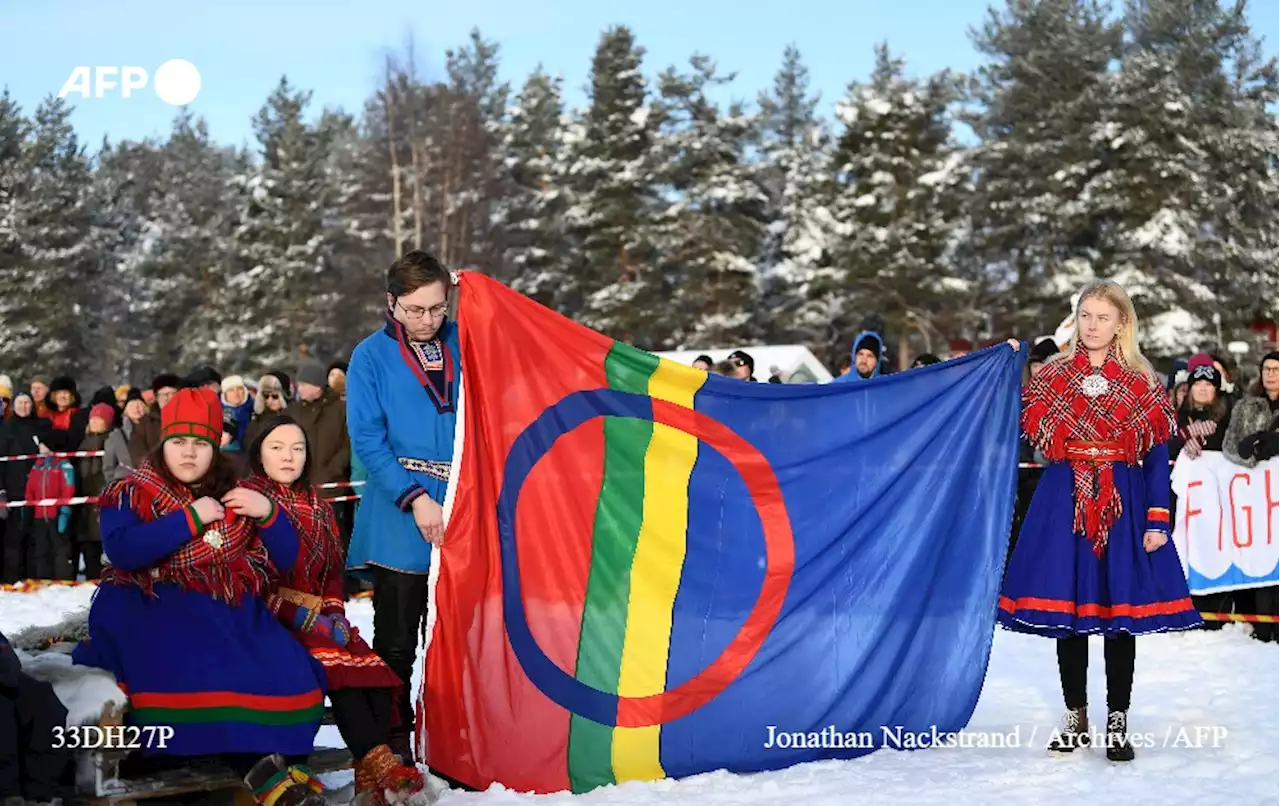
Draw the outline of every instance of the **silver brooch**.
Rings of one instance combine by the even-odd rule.
[[[1081,380],[1081,390],[1084,395],[1091,398],[1095,398],[1106,393],[1109,388],[1109,381],[1099,374],[1093,374]]]
[[[203,538],[204,542],[214,549],[219,549],[222,547],[224,542],[223,537],[220,532],[216,530],[213,530],[206,533]]]

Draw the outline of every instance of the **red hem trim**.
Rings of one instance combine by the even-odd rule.
[[[324,695],[317,689],[310,692],[294,695],[258,695],[235,692],[184,692],[180,693],[138,692],[128,694],[132,707],[185,708],[241,707],[265,711],[287,711],[313,707],[323,703]]]
[[[1000,609],[1011,614],[1021,610],[1061,613],[1081,617],[1113,618],[1119,617],[1144,618],[1196,611],[1189,597],[1176,600],[1152,603],[1144,605],[1116,604],[1108,607],[1092,603],[1077,603],[1073,601],[1030,597],[1023,597],[1016,600],[1001,595],[999,605]]]

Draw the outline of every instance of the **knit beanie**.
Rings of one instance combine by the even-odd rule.
[[[161,427],[160,438],[162,442],[172,438],[192,437],[210,442],[216,448],[220,446],[223,427],[223,412],[221,403],[217,395],[206,387],[180,389],[161,411]]]
[[[95,403],[90,410],[90,418],[100,418],[109,426],[113,425],[115,420],[115,409],[111,405],[104,403]]]
[[[318,362],[314,361],[307,361],[301,366],[297,372],[296,377],[299,384],[306,384],[319,387],[324,389],[328,384],[328,372],[324,366]]]
[[[231,375],[222,379],[221,384],[221,390],[224,395],[230,390],[236,388],[244,388],[247,392],[247,387],[241,375]]]
[[[1194,375],[1197,368],[1204,366],[1212,367],[1214,363],[1214,359],[1207,353],[1200,353],[1193,356],[1188,360],[1187,367],[1188,373]]]
[[[1191,385],[1201,380],[1211,383],[1219,392],[1222,388],[1223,376],[1211,362],[1207,364],[1201,363],[1197,364],[1191,369],[1188,381]]]

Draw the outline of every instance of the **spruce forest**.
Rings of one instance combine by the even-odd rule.
[[[1246,22],[1244,5],[1213,0],[1003,0],[968,34],[985,62],[974,74],[917,75],[889,43],[876,48],[874,71],[851,82],[843,98],[816,98],[799,49],[785,50],[771,88],[743,88],[708,54],[671,67],[646,63],[644,47],[625,26],[602,32],[592,63],[585,109],[566,108],[561,80],[540,70],[510,83],[501,75],[501,47],[478,32],[447,55],[441,80],[424,81],[411,51],[387,59],[384,78],[358,111],[323,108],[323,88],[306,89],[282,78],[253,120],[256,142],[247,150],[213,143],[202,120],[180,113],[167,135],[140,142],[86,143],[77,138],[71,108],[54,97],[27,111],[0,94],[0,370],[16,377],[67,373],[83,381],[148,380],[153,373],[211,363],[228,372],[292,365],[302,349],[322,359],[340,358],[381,322],[384,270],[397,255],[416,247],[433,251],[450,267],[479,269],[592,328],[649,350],[805,342],[833,369],[868,316],[880,318],[897,355],[945,351],[948,339],[1032,338],[1055,331],[1080,284],[1098,275],[1119,279],[1136,297],[1148,354],[1166,358],[1247,334],[1250,322],[1277,316],[1277,67]]]

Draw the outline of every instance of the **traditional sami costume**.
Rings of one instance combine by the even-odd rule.
[[[73,651],[74,662],[110,670],[130,699],[129,723],[174,728],[166,747],[147,747],[143,754],[183,756],[221,755],[261,760],[250,773],[260,801],[271,804],[302,804],[323,787],[302,766],[284,767],[281,756],[305,757],[312,752],[324,705],[323,671],[278,620],[263,600],[273,568],[291,570],[299,553],[298,535],[292,523],[275,508],[259,523],[228,510],[221,522],[202,524],[194,506],[196,495],[186,486],[168,479],[148,461],[134,472],[107,487],[100,500],[102,546],[108,558],[88,619],[90,637]],[[217,446],[222,427],[221,405],[211,390],[181,389],[162,411],[161,442],[176,437],[197,437]]]
[[[1144,374],[1125,368],[1113,351],[1096,371],[1083,348],[1073,356],[1046,364],[1024,389],[1022,427],[1029,441],[1050,461],[1035,491],[1010,562],[999,603],[998,620],[1006,629],[1055,637],[1089,634],[1143,633],[1193,628],[1203,624],[1189,597],[1189,590],[1172,540],[1148,554],[1142,542],[1146,532],[1170,533],[1169,437],[1176,432],[1176,415],[1162,389],[1151,385]]]
[[[301,546],[297,563],[280,578],[266,600],[269,607],[324,668],[327,678],[327,689],[337,727],[354,757],[357,795],[375,803],[385,799],[385,789],[403,796],[422,790],[425,782],[416,768],[403,765],[387,745],[394,717],[393,698],[405,696],[405,684],[369,646],[349,622],[345,615],[344,551],[331,505],[310,486],[287,486],[264,476],[252,476],[241,485],[269,497],[295,525]]]
[[[367,573],[373,567],[424,575],[429,571],[432,548],[417,529],[411,513],[413,500],[424,494],[443,504],[453,456],[460,360],[457,326],[449,321],[444,322],[436,338],[423,344],[410,341],[403,326],[388,314],[384,328],[366,339],[353,350],[347,384],[347,423],[354,453],[358,455],[368,474],[357,515],[346,566],[355,573]]]
[[[445,320],[433,340],[413,343],[404,328],[389,312],[383,329],[369,336],[353,350],[347,380],[347,421],[353,454],[368,471],[347,557],[347,569],[374,581],[374,649],[409,687],[417,654],[419,632],[428,608],[432,547],[416,527],[412,507],[416,499],[426,495],[443,506],[452,464],[460,378],[459,334],[455,323]],[[408,697],[400,699],[399,718],[391,740],[392,747],[406,761],[412,753],[409,732],[416,722]]]

